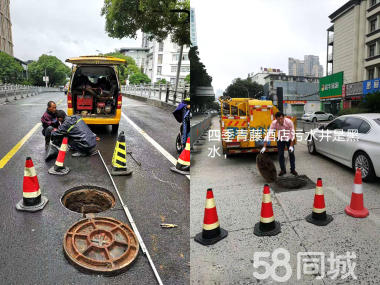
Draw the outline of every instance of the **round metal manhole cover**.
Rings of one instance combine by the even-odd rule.
[[[128,267],[137,257],[139,250],[139,244],[136,236],[130,227],[115,219],[108,217],[96,217],[94,218],[81,220],[72,226],[65,234],[63,242],[64,251],[67,258],[73,263],[81,268],[91,271],[101,273],[115,273]]]
[[[70,189],[66,191],[61,200],[63,205],[68,209],[75,212],[82,213],[99,213],[107,210],[113,207],[116,203],[114,195],[108,190],[101,187],[95,186],[79,186]]]

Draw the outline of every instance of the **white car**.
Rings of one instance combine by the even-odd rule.
[[[313,122],[322,121],[331,120],[335,117],[330,113],[328,113],[321,111],[316,111],[314,112],[308,112],[303,115],[301,119],[305,121],[309,121]]]
[[[317,129],[313,129],[309,135],[307,144],[309,153],[314,154],[317,152],[345,165],[354,169],[360,167],[362,171],[362,177],[364,181],[373,181],[376,176],[380,178],[380,113],[370,113],[366,114],[358,114],[341,116],[324,126],[321,126]],[[357,130],[357,132],[351,130]]]

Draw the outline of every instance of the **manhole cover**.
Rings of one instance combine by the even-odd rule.
[[[309,178],[305,175],[301,175],[295,176],[291,175],[293,176],[285,176],[277,177],[275,182],[270,184],[271,188],[276,192],[285,192],[290,191],[303,190],[315,188],[315,182],[314,182]]]
[[[64,237],[63,244],[65,255],[73,264],[90,271],[104,273],[115,273],[125,268],[135,260],[138,254],[139,248],[139,244],[136,236],[130,227],[115,219],[107,217],[94,217],[96,218],[82,220],[73,225],[66,233]]]
[[[103,188],[95,186],[80,186],[71,189],[66,192],[63,196],[61,200],[63,205],[70,210],[75,212],[82,213],[99,213],[107,210],[115,206],[115,198],[111,192]]]

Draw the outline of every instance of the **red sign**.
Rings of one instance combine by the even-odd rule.
[[[305,100],[283,100],[283,103],[292,104],[305,104],[308,102]]]

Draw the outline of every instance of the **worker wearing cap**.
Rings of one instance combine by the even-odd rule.
[[[276,131],[278,132],[278,137],[277,142],[279,162],[281,170],[278,175],[281,176],[286,174],[286,169],[284,155],[285,145],[288,149],[290,162],[290,171],[292,174],[297,176],[298,174],[295,169],[295,162],[294,147],[295,135],[294,124],[289,118],[285,118],[284,114],[281,112],[277,112],[275,115],[275,120],[271,123],[270,128],[264,140],[264,145],[260,152],[260,153],[264,153],[266,151],[266,147],[269,140],[269,136]]]

